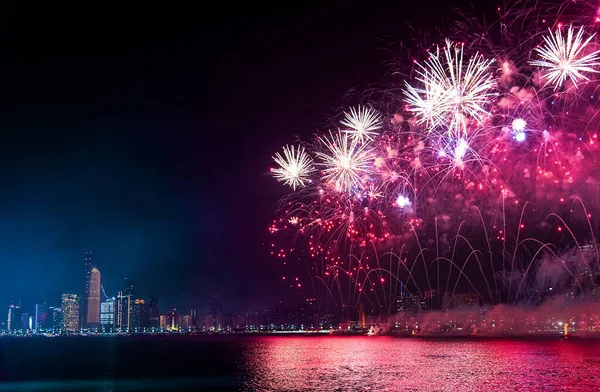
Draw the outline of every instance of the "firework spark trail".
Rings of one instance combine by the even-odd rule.
[[[460,34],[449,35],[442,45],[432,45],[422,53],[426,61],[411,61],[412,73],[392,89],[398,93],[381,92],[382,100],[347,109],[333,133],[317,134],[313,142],[298,148],[287,146],[272,158],[280,166],[272,171],[274,178],[293,189],[277,207],[281,215],[268,229],[282,240],[291,238],[289,245],[274,247],[273,253],[285,259],[293,253],[300,261],[307,258],[323,264],[314,271],[336,305],[353,305],[366,299],[371,305],[390,309],[398,288],[391,283],[401,284],[401,294],[433,292],[431,282],[437,283],[438,302],[441,289],[451,294],[465,281],[487,302],[514,302],[531,295],[530,280],[544,254],[560,255],[569,248],[590,243],[599,255],[591,209],[584,206],[581,198],[595,197],[600,191],[600,175],[595,167],[600,155],[597,129],[600,125],[599,81],[592,77],[600,67],[599,41],[589,24],[596,19],[578,16],[576,5],[564,3],[559,7],[526,6],[520,1],[515,7],[500,11],[499,21],[489,24],[473,19],[460,25]],[[565,205],[570,199],[583,205],[584,220]],[[576,282],[580,281],[572,265],[563,265]],[[390,252],[389,266],[379,261]],[[588,231],[576,227],[583,221]],[[393,258],[391,249],[402,249]],[[585,265],[600,272],[600,266]],[[560,20],[571,23],[561,28]],[[592,209],[600,208],[600,199]]]

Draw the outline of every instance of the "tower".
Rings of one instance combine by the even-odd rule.
[[[84,284],[80,307],[80,323],[79,325],[83,327],[87,324],[88,306],[90,287],[90,280],[92,273],[92,252],[86,250],[84,260]]]
[[[90,277],[87,284],[88,288],[87,309],[86,326],[98,326],[100,321],[100,295],[101,275],[99,270],[94,267],[91,271]]]
[[[124,332],[129,332],[132,327],[131,323],[131,319],[134,302],[133,293],[134,295],[134,284],[132,280],[126,277],[123,291],[117,292],[116,324],[119,331]]]
[[[8,313],[7,328],[8,331],[15,331],[21,329],[21,325],[20,324],[22,312],[20,306],[20,301],[16,304],[12,303],[9,307]]]

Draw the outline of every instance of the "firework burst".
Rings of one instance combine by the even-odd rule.
[[[344,120],[340,123],[350,129],[344,130],[344,132],[350,135],[353,139],[355,141],[362,143],[366,141],[373,141],[375,136],[379,133],[376,132],[381,128],[381,117],[378,113],[371,109],[360,105],[357,109],[351,108],[349,113],[344,113],[345,115]]]
[[[549,34],[543,37],[544,45],[535,49],[540,59],[532,61],[529,64],[542,68],[546,79],[546,85],[553,85],[554,91],[563,86],[568,79],[575,87],[583,81],[589,81],[589,74],[598,72],[595,67],[600,66],[600,50],[593,51],[589,49],[590,44],[594,38],[595,34],[584,37],[585,32],[583,28],[579,28],[575,33],[573,26],[569,26],[565,36],[559,28],[553,33],[549,29]]]
[[[286,145],[283,149],[283,157],[280,153],[276,153],[273,157],[273,159],[280,167],[271,169],[271,174],[279,181],[287,185],[291,186],[294,191],[298,187],[304,187],[310,180],[310,176],[315,170],[311,159],[302,146],[297,147]]]
[[[490,106],[490,100],[496,95],[492,90],[495,84],[489,69],[494,60],[487,60],[478,53],[466,60],[463,51],[463,45],[453,44],[450,40],[446,40],[446,44],[442,50],[438,47],[423,64],[418,64],[416,80],[421,83],[421,87],[413,87],[407,83],[405,93],[409,109],[415,114],[418,123],[425,123],[431,131],[444,129],[446,133],[461,135],[466,133],[468,120],[473,120],[481,124],[490,114],[486,108]]]
[[[323,137],[318,140],[325,146],[325,151],[320,151],[315,154],[322,162],[316,164],[322,167],[323,180],[338,191],[348,193],[361,190],[365,187],[364,177],[371,173],[373,159],[371,155],[371,147],[367,144],[362,144],[353,139],[346,133],[339,132],[335,134],[330,133],[329,137]]]

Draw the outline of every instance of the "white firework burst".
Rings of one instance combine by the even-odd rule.
[[[316,164],[325,168],[322,171],[324,180],[329,183],[335,186],[336,190],[349,193],[353,190],[360,190],[364,189],[363,176],[372,173],[372,165],[373,159],[370,148],[368,143],[359,143],[347,134],[339,132],[334,135],[330,133],[330,138],[323,137],[319,140],[324,144],[326,152],[317,152],[316,156],[320,158],[322,162]]]
[[[313,165],[312,160],[302,146],[297,147],[287,145],[283,147],[283,157],[280,153],[276,153],[272,158],[280,167],[271,169],[272,175],[279,181],[292,187],[295,192],[297,187],[304,187],[310,180],[310,174],[316,170]]]
[[[349,129],[343,131],[350,135],[354,140],[362,143],[366,141],[366,140],[373,141],[373,137],[378,134],[377,130],[381,129],[381,117],[377,112],[369,108],[359,105],[357,109],[351,108],[349,113],[345,112],[345,117],[341,124],[349,128]]]
[[[576,32],[572,25],[567,30],[566,37],[559,28],[553,33],[549,29],[549,35],[543,37],[544,45],[535,49],[541,59],[530,61],[530,64],[544,69],[544,75],[546,79],[546,85],[552,84],[555,90],[562,86],[568,78],[576,88],[579,82],[591,80],[586,74],[599,72],[594,68],[600,64],[600,50],[592,51],[588,50],[588,46],[596,34],[593,34],[584,39],[585,30],[581,28]]]
[[[429,53],[430,57],[422,64],[418,64],[417,79],[422,85],[418,87],[414,87],[406,83],[405,96],[410,110],[414,113],[419,124],[426,124],[429,128],[429,133],[441,129],[448,134],[466,134],[467,122],[470,118],[481,124],[490,113],[486,110],[495,94],[493,88],[495,84],[490,69],[493,60],[487,60],[478,53],[466,60],[463,53],[463,45],[457,45],[447,40],[443,51],[438,47],[435,53]]]

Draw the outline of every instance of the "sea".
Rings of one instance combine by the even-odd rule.
[[[570,338],[522,338],[518,339],[468,338],[429,338],[377,336],[271,336],[232,335],[226,336],[98,337],[14,338],[0,338],[0,391],[309,391],[549,391],[556,390],[581,391],[600,390],[600,340]]]

